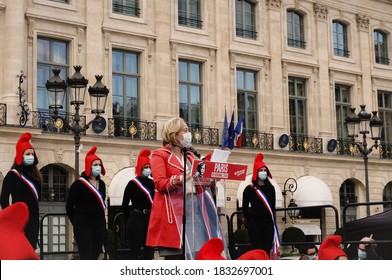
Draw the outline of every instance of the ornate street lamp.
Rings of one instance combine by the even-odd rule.
[[[286,198],[287,192],[290,192],[292,197],[294,192],[297,190],[297,181],[293,178],[289,178],[285,181],[284,185],[284,189],[282,193],[284,200],[284,208],[286,208]],[[284,212],[284,216],[282,219],[286,224],[287,217],[287,213],[292,220],[298,217],[300,210],[296,208],[298,207],[298,206],[293,198],[291,198],[289,203],[288,208],[294,208],[286,211],[285,209]]]
[[[81,133],[86,131],[94,121],[100,121],[102,117],[100,115],[104,113],[105,106],[109,91],[101,81],[103,76],[96,75],[96,83],[88,89],[91,100],[91,104],[92,108],[91,113],[95,114],[95,118],[82,127],[80,124],[80,106],[84,104],[85,93],[87,88],[88,80],[84,78],[80,71],[83,66],[74,66],[75,73],[65,81],[61,79],[59,75],[61,71],[60,69],[52,69],[53,77],[47,81],[46,86],[48,93],[49,108],[53,113],[52,118],[56,121],[56,126],[61,127],[65,124],[66,127],[74,133],[75,153],[75,179],[79,178],[79,152]],[[74,124],[71,126],[59,113],[60,108],[61,109],[65,107],[63,106],[67,92],[67,87],[69,90],[71,99],[70,104],[75,107]]]
[[[347,126],[348,130],[348,135],[352,140],[352,144],[356,146],[360,152],[364,160],[365,170],[365,180],[366,202],[369,203],[370,201],[369,189],[368,172],[368,155],[372,152],[373,148],[378,148],[378,142],[381,138],[381,135],[383,122],[377,115],[377,111],[372,111],[373,117],[371,114],[367,113],[365,109],[366,105],[360,105],[361,109],[357,116],[355,113],[355,108],[350,108],[350,112],[346,119]],[[367,148],[367,134],[371,133],[371,139],[374,140],[374,144],[369,148]],[[358,137],[358,133],[362,134],[363,138],[362,142],[356,142],[354,138]],[[370,216],[370,205],[366,205],[367,216]]]
[[[288,208],[294,208],[292,209],[287,210],[287,212],[289,216],[292,220],[296,219],[299,215],[300,214],[300,210],[296,208],[299,206],[295,203],[295,199],[292,198],[289,203]]]

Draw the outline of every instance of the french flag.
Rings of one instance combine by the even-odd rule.
[[[238,148],[241,148],[242,146],[242,137],[243,125],[243,121],[242,112],[241,112],[238,119],[238,122],[235,129],[236,137],[236,144]]]

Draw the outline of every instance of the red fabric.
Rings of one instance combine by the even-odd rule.
[[[318,254],[318,259],[321,260],[334,260],[341,256],[347,256],[344,251],[340,248],[340,245],[342,241],[342,239],[340,235],[331,235],[326,238],[320,245],[319,251]]]
[[[181,178],[184,172],[181,162],[165,147],[154,151],[150,162],[155,186],[157,191],[154,195],[147,236],[146,245],[154,247],[159,246],[173,248],[181,248],[181,235],[183,208],[183,184]],[[188,159],[193,163],[193,158],[188,155]]]
[[[267,166],[263,161],[264,156],[262,155],[264,154],[260,153],[255,157],[254,161],[253,174],[252,178],[254,182],[255,181],[256,181],[258,177],[258,170],[263,167],[266,167],[267,169],[267,171],[268,177],[272,179],[272,176]]]
[[[0,212],[0,260],[38,260],[39,258],[30,243],[27,239],[24,233],[24,229],[28,221],[29,216],[29,212],[28,208],[26,204],[22,202],[18,202],[11,205]]]
[[[268,260],[270,259],[268,255],[264,250],[259,249],[255,249],[250,251],[249,251],[240,256],[237,260]]]
[[[219,238],[212,238],[205,243],[201,248],[196,257],[196,260],[227,260],[221,255],[224,249],[224,245],[223,241]],[[259,249],[255,249],[247,252],[240,256],[237,260],[268,260],[270,259],[268,255],[264,250]]]
[[[106,172],[102,161],[95,153],[97,149],[97,147],[95,146],[93,146],[86,155],[85,160],[85,170],[84,170],[87,176],[90,176],[92,163],[95,160],[100,160],[101,164],[101,174],[105,176]]]
[[[212,153],[208,153],[204,158],[204,160],[209,161],[211,161]]]
[[[141,173],[144,165],[149,164],[150,164],[150,159],[149,157],[151,153],[151,150],[149,149],[144,149],[139,152],[139,154],[138,159],[136,164],[135,173],[136,171],[136,176],[141,176]]]
[[[196,260],[226,260],[221,254],[224,249],[224,245],[222,240],[219,238],[213,238],[209,240],[201,247],[196,257]]]
[[[22,134],[18,141],[16,145],[16,153],[15,160],[17,165],[21,165],[23,161],[23,154],[25,150],[30,149],[34,149],[30,142],[31,137],[31,133],[27,132],[23,134]],[[38,164],[38,159],[34,150],[35,164]]]

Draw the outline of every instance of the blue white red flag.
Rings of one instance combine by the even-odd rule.
[[[224,121],[223,125],[222,142],[222,150],[226,148],[224,147],[228,147],[229,138],[229,134],[228,125],[226,109],[225,110]]]
[[[234,125],[234,111],[232,112],[231,121],[228,129],[229,139],[228,144],[228,148],[233,149],[234,147],[235,134]]]
[[[238,119],[238,122],[235,129],[236,137],[236,146],[239,148],[243,147],[242,146],[242,139],[243,123],[243,119],[242,112],[241,112]]]

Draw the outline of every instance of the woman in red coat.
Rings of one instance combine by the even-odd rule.
[[[154,151],[150,163],[156,191],[153,202],[151,213],[147,238],[147,246],[158,247],[160,256],[170,259],[180,259],[183,257],[182,246],[182,237],[183,224],[182,226],[184,196],[183,192],[184,178],[184,165],[186,171],[186,182],[192,178],[190,172],[194,158],[188,154],[185,165],[184,162],[183,147],[189,146],[192,140],[192,136],[188,129],[188,127],[182,118],[171,118],[165,125],[162,132],[163,147]]]

